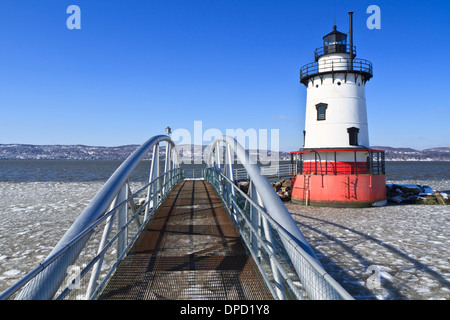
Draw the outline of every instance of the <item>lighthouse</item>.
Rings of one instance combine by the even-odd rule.
[[[353,44],[353,27],[352,16],[353,12],[349,12],[349,38],[334,26],[331,32],[323,36],[323,46],[315,50],[314,55],[315,61],[304,65],[300,70],[300,83],[306,87],[307,92],[305,126],[303,133],[303,148],[298,151],[291,152],[291,160],[297,169],[297,174],[293,180],[292,201],[310,205],[350,207],[361,207],[382,205],[386,203],[386,186],[384,150],[370,149],[365,91],[365,87],[373,75],[373,67],[370,61],[356,57],[356,48]]]

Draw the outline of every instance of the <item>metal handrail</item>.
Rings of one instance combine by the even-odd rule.
[[[302,174],[338,175],[345,174],[360,174],[383,175],[385,174],[385,168],[384,151],[380,150],[366,149],[343,150],[333,149],[317,150],[310,149],[291,153],[293,163],[298,165],[297,173]],[[334,153],[334,160],[321,160],[316,158],[314,159],[304,159],[302,155],[314,152],[329,152]],[[345,160],[337,158],[337,154],[340,152],[351,152],[355,153],[355,160],[349,161],[347,157]],[[356,152],[362,152],[367,153],[367,161],[356,161]]]
[[[232,214],[234,220],[241,232],[241,235],[249,251],[251,252],[252,256],[257,256],[257,253],[253,249],[251,242],[251,238],[256,238],[260,246],[268,256],[269,260],[273,260],[282,275],[284,280],[292,291],[296,298],[303,299],[303,295],[299,288],[294,283],[292,279],[281,265],[280,261],[276,260],[276,256],[273,250],[272,244],[268,243],[259,233],[259,230],[252,225],[251,221],[247,215],[249,208],[245,209],[246,205],[250,205],[267,219],[272,220],[258,204],[257,204],[225,176],[217,171],[207,167],[204,172],[204,176],[206,181],[212,184],[216,191],[225,203],[227,208],[233,208],[233,212],[235,212],[245,221],[246,225],[250,230],[251,234],[244,232],[244,228],[241,227],[239,223],[239,219],[236,214]],[[269,289],[274,297],[278,299],[278,295],[274,287],[281,287],[279,283],[272,283],[265,269],[259,259],[256,259],[255,261]],[[231,196],[230,188],[243,199],[245,199],[245,206],[240,205],[236,197]]]
[[[255,253],[264,243],[274,248],[272,239],[278,237],[280,246],[286,253],[282,256],[289,260],[295,273],[302,285],[308,297],[312,299],[353,299],[332,277],[325,272],[314,252],[301,232],[296,223],[267,179],[262,173],[257,164],[251,162],[249,153],[232,137],[223,136],[217,138],[212,144],[208,161],[209,168],[205,170],[205,179],[214,182],[216,189],[221,196],[235,221],[239,221],[239,216],[248,222],[239,229],[251,229],[250,235],[242,237],[256,260],[260,259]],[[232,151],[236,154],[237,158],[247,171],[250,182],[249,197],[244,196],[245,202],[244,207],[237,205],[238,201],[237,195],[242,194],[235,186],[234,182],[232,160]],[[276,262],[280,257],[269,253],[267,262],[272,270],[271,274],[278,298],[283,298],[284,294],[281,284],[277,280],[282,272]],[[226,156],[222,166],[219,143],[226,143]],[[257,234],[261,235],[264,231],[265,239],[261,242],[250,241],[251,238],[259,239]],[[257,213],[262,217],[263,228],[258,224],[260,220]],[[243,211],[248,213],[247,220],[243,216]],[[277,234],[272,234],[270,230],[277,230]],[[295,296],[299,295],[294,292]]]
[[[130,224],[126,221],[127,211],[127,205],[130,201],[128,180],[148,152],[153,149],[153,155],[148,184],[144,188],[147,192],[145,206],[145,219],[148,219],[151,200],[157,195],[162,198],[170,189],[175,179],[180,177],[179,172],[173,171],[179,167],[179,158],[174,144],[168,135],[160,135],[151,138],[131,154],[113,174],[103,186],[90,203],[80,215],[42,263],[12,287],[0,295],[0,299],[7,299],[21,289],[16,299],[26,299],[43,300],[52,299],[66,278],[68,268],[74,264],[95,229],[93,225],[106,219],[110,206],[116,206],[118,229],[125,228]],[[159,174],[159,146],[160,142],[167,142],[165,167],[163,176]],[[119,238],[117,252],[122,253],[126,247],[123,233],[120,240]],[[135,203],[129,203],[133,207]]]
[[[295,268],[290,261],[285,259],[286,254],[284,246],[280,240],[274,242],[272,239],[281,239],[293,246],[293,250],[296,251],[296,255],[305,260],[302,264],[302,269],[307,271],[310,275],[308,281],[314,285],[319,282],[312,278],[319,277],[330,286],[326,290],[334,290],[340,299],[353,300],[346,290],[329,275],[315,258],[298,245],[292,235],[276,222],[266,211],[266,210],[256,203],[229,179],[221,173],[212,168],[207,168],[204,172],[205,180],[213,185],[217,192],[225,203],[240,231],[245,244],[254,257],[260,257],[254,260],[262,274],[265,281],[275,298],[279,298],[276,293],[276,288],[283,288],[284,292],[283,297],[293,297],[296,299],[303,299],[308,298],[308,290],[303,286],[295,285],[300,280],[295,275],[296,273]],[[264,226],[258,225],[253,225],[251,215],[252,210],[254,215],[256,211],[260,216],[260,220],[264,219],[269,223],[265,227],[269,229],[272,236],[270,241],[261,230]],[[274,263],[284,282],[289,287],[285,288],[271,279],[275,278],[272,273],[268,273],[269,268],[264,266],[268,266],[271,262]],[[316,290],[315,298],[326,298],[328,293],[317,285]],[[252,249],[256,247],[263,249],[266,259],[262,259],[261,251],[257,252]],[[240,195],[232,197],[233,193]],[[289,294],[285,290],[289,289]],[[256,239],[257,245],[254,243]]]
[[[317,62],[318,58],[322,56],[327,54],[342,53],[350,53],[350,49],[351,45],[349,44],[331,44],[333,45],[329,45],[318,48],[316,48],[314,54],[316,60]],[[356,46],[353,46],[353,57],[357,56],[356,55]]]
[[[300,70],[300,82],[305,84],[309,78],[319,74],[331,73],[336,72],[354,72],[364,74],[367,80],[373,77],[373,66],[371,62],[367,60],[363,59],[359,59],[355,58],[352,62],[350,59],[341,58],[339,59],[332,59],[318,62],[314,62],[304,65]]]
[[[293,177],[297,174],[298,170],[297,169],[297,164],[296,162],[292,164],[281,164],[266,166],[261,166],[261,174],[269,178],[274,178]],[[234,180],[246,180],[249,178],[247,172],[245,168],[234,168]]]

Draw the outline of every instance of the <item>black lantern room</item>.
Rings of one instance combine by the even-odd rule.
[[[350,53],[350,47],[347,43],[347,34],[337,31],[336,26],[333,26],[333,31],[323,37],[323,47],[315,50],[315,56],[316,60],[323,55],[335,53]]]

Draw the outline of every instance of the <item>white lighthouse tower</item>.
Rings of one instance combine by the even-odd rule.
[[[303,132],[303,149],[291,153],[299,168],[292,194],[293,199],[306,203],[322,205],[355,206],[366,206],[385,201],[384,151],[370,149],[365,91],[366,84],[373,76],[372,62],[362,59],[356,58],[356,49],[353,44],[352,12],[349,12],[350,21],[349,42],[347,44],[347,34],[338,31],[335,25],[332,31],[323,37],[323,46],[315,50],[315,61],[302,67],[300,71],[300,81],[307,89],[305,128]]]

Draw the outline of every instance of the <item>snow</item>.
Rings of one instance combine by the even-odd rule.
[[[399,205],[393,204],[383,207],[361,208],[338,208],[308,207],[287,203],[287,207],[302,232],[315,251],[324,268],[356,299],[408,299],[415,300],[438,299],[450,299],[450,206],[436,205]],[[378,287],[372,289],[368,285],[373,276],[368,270],[372,266],[379,266],[378,278],[380,282]],[[423,185],[427,184],[442,190],[450,190],[450,181],[426,181]],[[409,181],[399,181],[398,184],[408,184]]]

